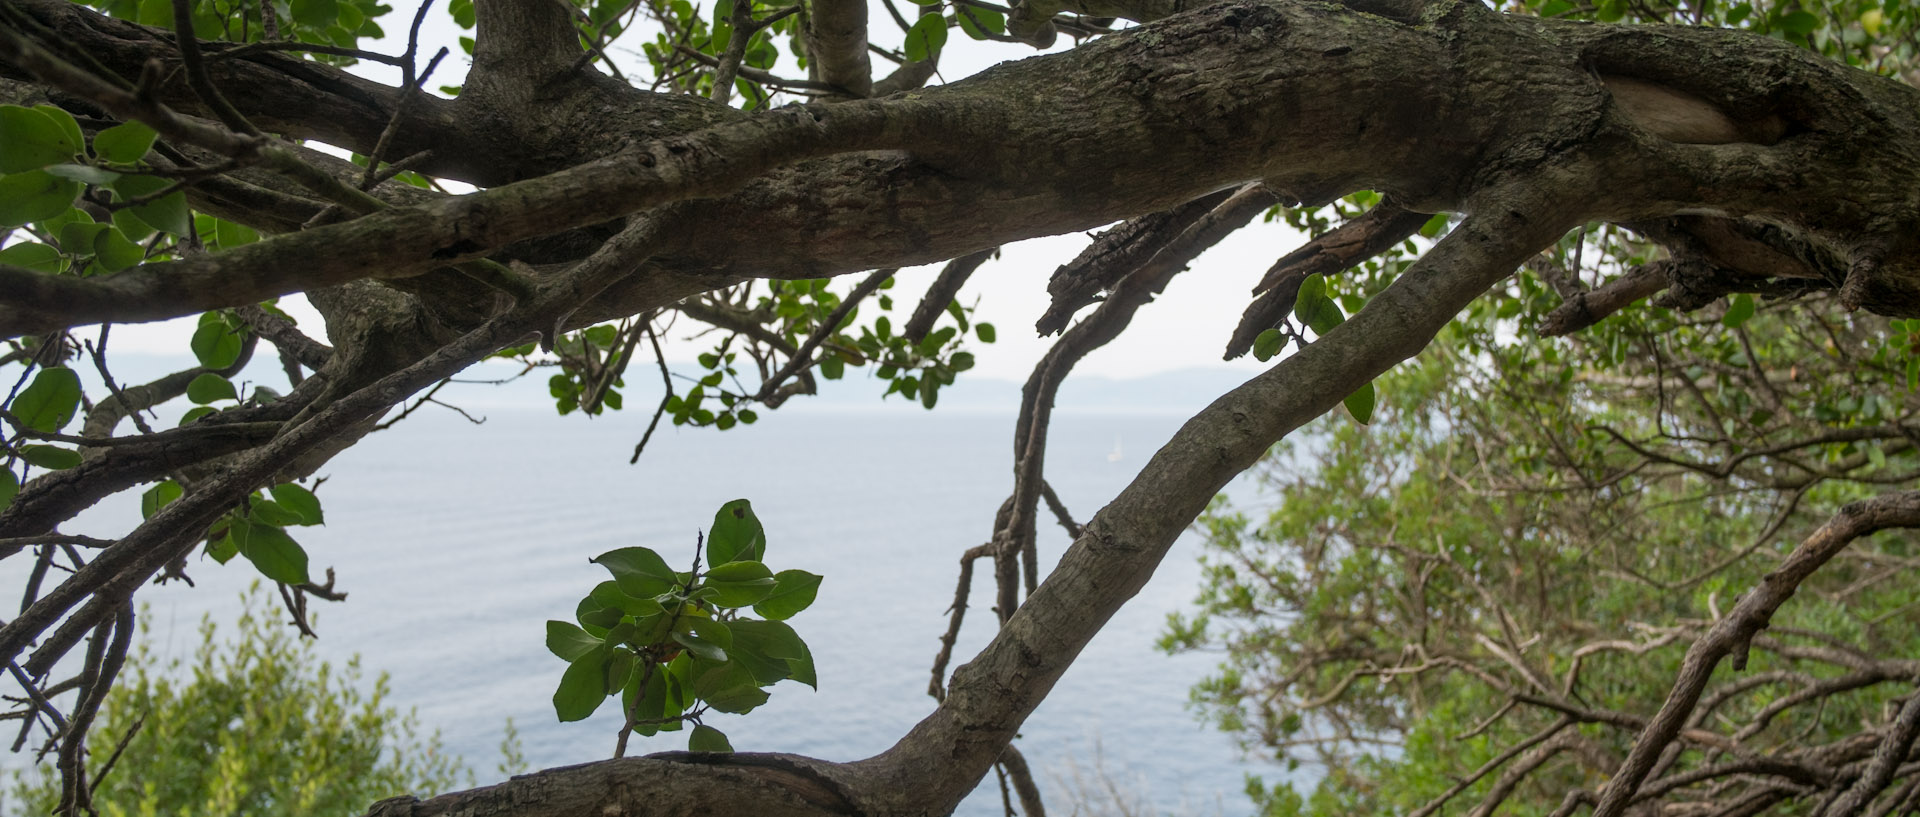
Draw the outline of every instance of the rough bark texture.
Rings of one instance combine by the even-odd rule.
[[[810,278],[953,259],[1008,243],[1170,210],[1254,181],[1288,202],[1322,202],[1361,189],[1381,190],[1408,213],[1465,212],[1467,220],[1350,321],[1202,411],[1101,511],[985,650],[956,672],[941,707],[882,755],[844,765],[776,755],[676,755],[585,764],[425,801],[384,801],[373,814],[947,814],[977,782],[1089,639],[1146,581],[1168,548],[1218,489],[1288,433],[1422,347],[1468,302],[1572,227],[1594,219],[1665,225],[1655,236],[1708,277],[1669,281],[1695,298],[1793,279],[1838,289],[1849,306],[1920,316],[1920,206],[1920,93],[1766,39],[1726,31],[1585,25],[1502,15],[1471,2],[1329,4],[1302,0],[1062,4],[1059,8],[1164,20],[920,92],[745,113],[694,97],[650,94],[580,68],[572,23],[547,0],[482,0],[473,77],[457,101],[416,99],[389,152],[433,151],[422,170],[488,187],[465,197],[395,196],[361,216],[295,231],[326,202],[272,174],[243,175],[196,189],[196,204],[281,235],[243,247],[81,280],[0,266],[0,333],[10,337],[105,321],[157,320],[304,290],[327,317],[335,349],[295,410],[198,442],[193,463],[250,449],[199,490],[154,516],[0,630],[0,655],[13,661],[34,642],[55,659],[238,500],[298,457],[320,457],[395,402],[504,346],[559,330],[673,307],[682,298],[752,278]],[[401,92],[272,53],[213,61],[212,77],[248,118],[271,131],[370,152],[389,122]],[[57,0],[10,1],[123,76],[177,59],[168,36]],[[37,479],[0,519],[0,537],[38,534],[90,495],[71,473]],[[0,72],[83,110],[102,100],[82,81],[50,71],[25,36],[0,29]],[[862,96],[851,5],[825,4],[814,21],[829,79]],[[85,465],[123,487],[183,465],[158,436],[148,448],[127,447]],[[513,262],[526,288],[483,285],[447,265],[487,258]],[[205,113],[183,79],[161,81],[152,99],[191,114]],[[1083,303],[1106,282],[1062,282]]]

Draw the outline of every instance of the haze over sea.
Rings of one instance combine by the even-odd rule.
[[[557,724],[549,700],[564,665],[543,648],[545,620],[570,618],[576,602],[606,574],[586,559],[615,547],[644,545],[679,564],[722,502],[748,497],[767,528],[769,566],[825,575],[816,604],[791,622],[814,650],[820,689],[782,682],[767,705],[748,715],[710,717],[740,751],[781,751],[849,761],[882,751],[933,708],[928,673],[954,592],[959,554],[988,538],[994,512],[1011,488],[1011,435],[1018,384],[963,377],[931,413],[896,397],[882,402],[870,380],[827,383],[824,397],[797,400],[731,432],[662,426],[636,466],[626,462],[659,396],[659,383],[630,375],[625,411],[598,418],[556,417],[539,375],[506,387],[457,386],[441,396],[486,421],[478,426],[433,405],[344,453],[322,470],[326,527],[296,531],[316,569],[334,566],[346,604],[318,603],[319,655],[340,665],[357,652],[369,673],[390,672],[394,704],[417,710],[421,723],[490,780],[506,719],[512,718],[534,770],[609,757],[618,723],[611,705],[584,723]],[[1215,655],[1165,656],[1153,647],[1167,613],[1187,608],[1199,585],[1197,536],[1186,534],[1141,593],[1105,627],[1029,721],[1019,742],[1057,814],[1071,814],[1069,759],[1085,773],[1098,765],[1161,814],[1245,814],[1242,773],[1285,776],[1278,767],[1244,758],[1231,737],[1199,722],[1186,708],[1187,689],[1213,668]],[[1245,378],[1245,373],[1193,369],[1133,380],[1070,379],[1062,391],[1047,452],[1047,479],[1083,523],[1121,489],[1191,413]],[[224,567],[196,558],[189,572],[199,587],[165,586],[144,590],[155,645],[164,656],[190,652],[202,613],[231,623],[239,593],[256,575],[241,561]],[[990,567],[977,572],[955,666],[982,647],[993,631]],[[115,535],[139,520],[136,506],[105,503],[67,532]],[[957,813],[977,817],[999,814],[999,791],[991,774]],[[1060,528],[1044,517],[1039,529],[1042,564],[1052,565],[1068,542]],[[637,754],[684,748],[684,731],[638,741]],[[1244,480],[1228,489],[1237,499],[1256,499]]]

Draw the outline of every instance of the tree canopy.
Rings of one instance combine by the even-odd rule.
[[[419,48],[420,6],[399,56],[363,48],[402,21],[374,0],[13,0],[0,10],[0,222],[0,335],[9,339],[0,557],[30,561],[21,612],[0,626],[0,653],[63,778],[61,811],[89,809],[93,722],[127,655],[137,590],[196,555],[244,560],[276,583],[291,614],[338,594],[296,535],[323,514],[305,480],[399,409],[475,362],[502,355],[544,371],[560,412],[619,410],[631,363],[651,357],[670,388],[654,419],[728,431],[854,370],[930,407],[995,334],[955,297],[1001,244],[1111,225],[1047,283],[1053,306],[1035,329],[1060,336],[1029,379],[1013,438],[1014,480],[985,543],[961,555],[960,589],[930,690],[939,708],[881,755],[844,764],[776,753],[676,752],[551,770],[460,793],[370,804],[373,814],[515,813],[943,814],[996,764],[1013,778],[1027,814],[1041,813],[1013,737],[1059,676],[1226,483],[1290,433],[1334,409],[1380,430],[1347,439],[1264,538],[1290,552],[1245,557],[1285,575],[1271,604],[1222,575],[1220,613],[1263,612],[1344,591],[1356,605],[1433,580],[1452,626],[1519,609],[1601,630],[1654,616],[1685,657],[1595,703],[1551,657],[1595,635],[1474,643],[1511,666],[1481,679],[1527,713],[1481,737],[1509,741],[1462,790],[1530,747],[1566,751],[1573,722],[1611,725],[1616,746],[1543,776],[1544,801],[1610,816],[1724,776],[1750,781],[1741,809],[1822,798],[1831,813],[1857,813],[1908,776],[1920,697],[1880,723],[1829,735],[1845,752],[1803,760],[1753,752],[1703,719],[1724,708],[1712,680],[1785,643],[1770,619],[1856,538],[1920,522],[1920,495],[1819,487],[1901,484],[1912,447],[1905,391],[1859,391],[1861,379],[1913,380],[1920,91],[1908,86],[1915,14],[1897,3],[1525,2],[1495,9],[1465,0],[1020,0],[942,0],[870,10],[865,1],[458,0],[439,10],[473,31],[464,83],[428,92],[438,56]],[[1052,397],[1079,359],[1117,335],[1197,255],[1265,212],[1310,229],[1311,240],[1278,258],[1246,305],[1226,352],[1276,362],[1196,415],[1106,507],[1079,523],[1046,487],[1044,460]],[[1315,677],[1253,680],[1285,695],[1336,693],[1331,709],[1277,697],[1244,714],[1245,689],[1223,681],[1209,704],[1277,741],[1311,726],[1350,744],[1396,730],[1429,736],[1409,752],[1446,752],[1435,731],[1478,710],[1375,681],[1387,659],[1328,650],[1327,618],[1244,624]],[[1710,623],[1677,622],[1683,599],[1577,582],[1606,525],[1646,532],[1615,560],[1659,587],[1673,568],[1729,551]],[[113,379],[111,325],[199,315],[194,367],[144,384]],[[1729,492],[1705,521],[1662,502],[1697,490],[1690,475],[1854,501],[1817,526],[1751,531],[1768,500]],[[951,652],[977,560],[991,559],[999,629],[988,647],[954,670]],[[1076,45],[933,86],[941,56],[973,38],[1051,47],[1064,33]],[[715,330],[696,385],[676,391],[657,338],[675,320]],[[109,540],[59,530],[102,497],[138,491],[147,521]],[[1379,550],[1377,502],[1455,502],[1420,522],[1413,550]],[[1365,608],[1344,624],[1371,648],[1415,650],[1425,639]],[[900,326],[891,320],[894,272],[930,262],[946,265]],[[227,377],[270,345],[290,389],[240,395]],[[1049,570],[1033,546],[1043,504],[1075,542]],[[324,342],[273,304],[298,292],[325,317]],[[1515,588],[1579,586],[1581,619]],[[177,428],[156,428],[141,413],[181,397],[197,405]],[[343,70],[356,59],[397,65],[403,81],[387,87]],[[1805,534],[1776,564],[1746,563],[1784,529]],[[1397,380],[1373,381],[1439,338],[1434,354]],[[1327,795],[1387,810],[1361,786]],[[1211,523],[1229,549],[1243,532],[1223,516]],[[645,66],[613,60],[615,42],[644,53]],[[1675,761],[1700,745],[1734,759]],[[1482,461],[1481,483],[1447,476]],[[1354,526],[1329,547],[1323,528]]]

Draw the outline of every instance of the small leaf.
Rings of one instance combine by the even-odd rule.
[[[1279,330],[1270,328],[1261,332],[1255,339],[1252,346],[1252,351],[1257,360],[1264,362],[1272,359],[1282,350],[1284,343],[1284,336]]]
[[[324,524],[324,516],[318,499],[309,489],[294,483],[283,483],[271,487],[270,492],[276,502],[299,517],[301,525],[317,525]]]
[[[190,234],[192,223],[191,213],[183,192],[177,191],[152,201],[127,208],[127,212],[154,229],[178,236]],[[140,175],[124,175],[110,185],[121,200],[130,200],[158,193],[172,186],[175,182],[164,178]]]
[[[138,121],[130,121],[99,132],[94,138],[93,147],[96,154],[107,161],[125,164],[132,164],[140,161],[151,148],[158,134],[150,127]]]
[[[603,646],[591,649],[574,659],[564,673],[552,700],[558,719],[563,722],[579,721],[591,716],[608,696],[604,687],[604,668],[608,650]]]
[[[304,25],[316,28],[324,28],[336,22],[339,13],[337,0],[291,0],[291,10],[294,20]]]
[[[301,517],[272,500],[261,498],[256,495],[248,503],[248,520],[252,523],[277,527],[300,524]]]
[[[698,658],[717,663],[727,662],[729,654],[719,645],[691,633],[675,632],[671,634],[672,640],[680,644]]]
[[[938,54],[947,40],[947,19],[941,14],[927,14],[919,17],[907,32],[904,45],[904,53],[910,61],[923,62]]]
[[[996,330],[992,324],[983,322],[975,325],[975,332],[979,339],[984,343],[994,343],[996,339]]]
[[[21,267],[45,274],[59,274],[65,269],[66,263],[59,250],[48,244],[29,242],[24,242],[11,245],[0,250],[0,263]]]
[[[754,561],[736,561],[710,568],[701,585],[714,592],[712,599],[715,605],[728,608],[737,608],[751,605],[767,598],[776,586],[776,582],[768,568],[764,564]]]
[[[17,396],[11,406],[12,413],[29,428],[46,433],[58,432],[73,419],[78,409],[81,397],[81,387],[77,373],[65,367],[41,369],[32,383]]]
[[[18,173],[72,160],[78,151],[70,143],[67,131],[45,111],[13,105],[0,105],[0,173]]]
[[[214,373],[209,372],[201,374],[189,383],[186,394],[195,404],[206,405],[221,400],[237,400],[237,393],[234,386],[228,379]]]
[[[183,488],[171,479],[157,484],[142,493],[141,508],[143,519],[150,518],[170,503],[180,498],[183,494]]]
[[[26,445],[18,449],[22,458],[31,464],[51,470],[60,470],[76,467],[81,464],[81,456],[73,450],[50,445]]]
[[[977,40],[990,40],[995,35],[1004,35],[1006,31],[1004,15],[998,11],[968,6],[956,6],[956,18],[961,29],[971,38]]]
[[[300,584],[308,581],[308,555],[282,528],[266,525],[249,525],[245,541],[235,540],[242,554],[252,562],[262,575],[275,581],[290,584]]]
[[[622,592],[637,599],[653,598],[672,589],[676,582],[675,573],[655,551],[642,547],[629,547],[603,553],[591,561],[606,567],[612,574]]]
[[[623,591],[617,581],[608,581],[597,584],[591,594],[591,598],[603,607],[618,610],[625,615],[639,617],[658,615],[664,611],[662,605],[652,597],[638,598],[629,595]]]
[[[815,601],[822,577],[802,570],[784,570],[775,575],[775,587],[767,597],[753,605],[755,613],[769,620],[785,620],[806,609]]]
[[[1791,35],[1799,37],[1804,37],[1821,27],[1822,22],[1820,17],[1810,12],[1803,10],[1791,12],[1782,16],[1778,24],[1782,30]]]
[[[692,689],[697,698],[708,703],[714,710],[734,714],[744,714],[765,703],[769,697],[749,671],[737,662],[731,662],[715,665],[708,662],[696,660],[691,671],[694,675]]]
[[[707,752],[730,753],[734,751],[726,736],[715,728],[701,724],[694,727],[690,732],[688,744],[689,751],[698,752]]]
[[[1731,297],[1726,312],[1722,318],[1723,325],[1730,328],[1736,328],[1742,325],[1755,314],[1755,305],[1752,295],[1748,293],[1737,293]]]
[[[0,228],[9,228],[56,217],[70,209],[85,187],[80,184],[37,169],[0,177]]]
[[[707,540],[708,564],[717,566],[738,560],[758,561],[764,558],[765,544],[764,528],[753,511],[749,500],[739,499],[726,503],[716,514]]]
[[[0,469],[0,511],[5,510],[11,503],[17,494],[20,487],[18,477],[9,469]]]
[[[207,313],[211,319],[204,317],[190,341],[190,346],[203,367],[215,370],[222,370],[233,366],[238,360],[243,348],[243,340],[240,334],[232,330],[216,313]]]
[[[1370,424],[1376,404],[1376,395],[1373,383],[1369,382],[1344,399],[1343,403],[1354,420],[1362,425]]]

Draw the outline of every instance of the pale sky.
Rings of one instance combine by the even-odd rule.
[[[1176,277],[1159,300],[1143,308],[1123,336],[1087,357],[1075,372],[1110,377],[1140,376],[1181,368],[1230,366],[1252,372],[1264,367],[1249,356],[1229,364],[1221,360],[1222,349],[1251,296],[1250,290],[1274,259],[1298,246],[1303,239],[1283,225],[1255,224],[1238,232],[1198,260],[1189,271]],[[977,376],[1022,381],[1054,338],[1038,338],[1031,327],[1049,303],[1045,284],[1055,268],[1073,257],[1086,245],[1086,235],[1072,234],[1023,242],[1003,249],[1002,258],[980,268],[959,296],[968,304],[979,298],[978,319],[993,323],[999,331],[997,344],[973,344]],[[1001,61],[1032,56],[1035,52],[1026,46],[973,41],[954,29],[942,59],[944,79],[956,79]],[[115,326],[112,345],[118,353],[183,353],[196,318],[186,318],[163,323]],[[442,10],[431,11],[422,32],[423,59],[442,43],[453,49],[429,82],[429,87],[461,83],[469,61],[456,42],[461,32]],[[937,270],[937,266],[902,272],[895,292],[895,312],[904,318]],[[870,13],[874,41],[897,46],[900,35],[884,7],[875,2]],[[403,37],[417,3],[398,3],[381,25],[395,37]],[[667,353],[670,360],[689,360],[711,344],[670,338]],[[364,61],[352,70],[377,81],[398,84],[399,72],[395,68]],[[301,302],[284,304],[310,334],[321,334],[319,317]],[[391,40],[363,46],[388,53],[404,52],[405,42]],[[635,47],[615,47],[616,58],[625,51],[631,62],[644,64]],[[787,76],[802,76],[783,55],[783,64],[774,70]],[[842,289],[851,287],[858,276],[842,276]],[[1062,36],[1056,50],[1070,46],[1072,40]],[[891,64],[875,58],[877,73]],[[918,8],[902,1],[903,13]],[[871,319],[871,307],[863,310],[863,319]]]

